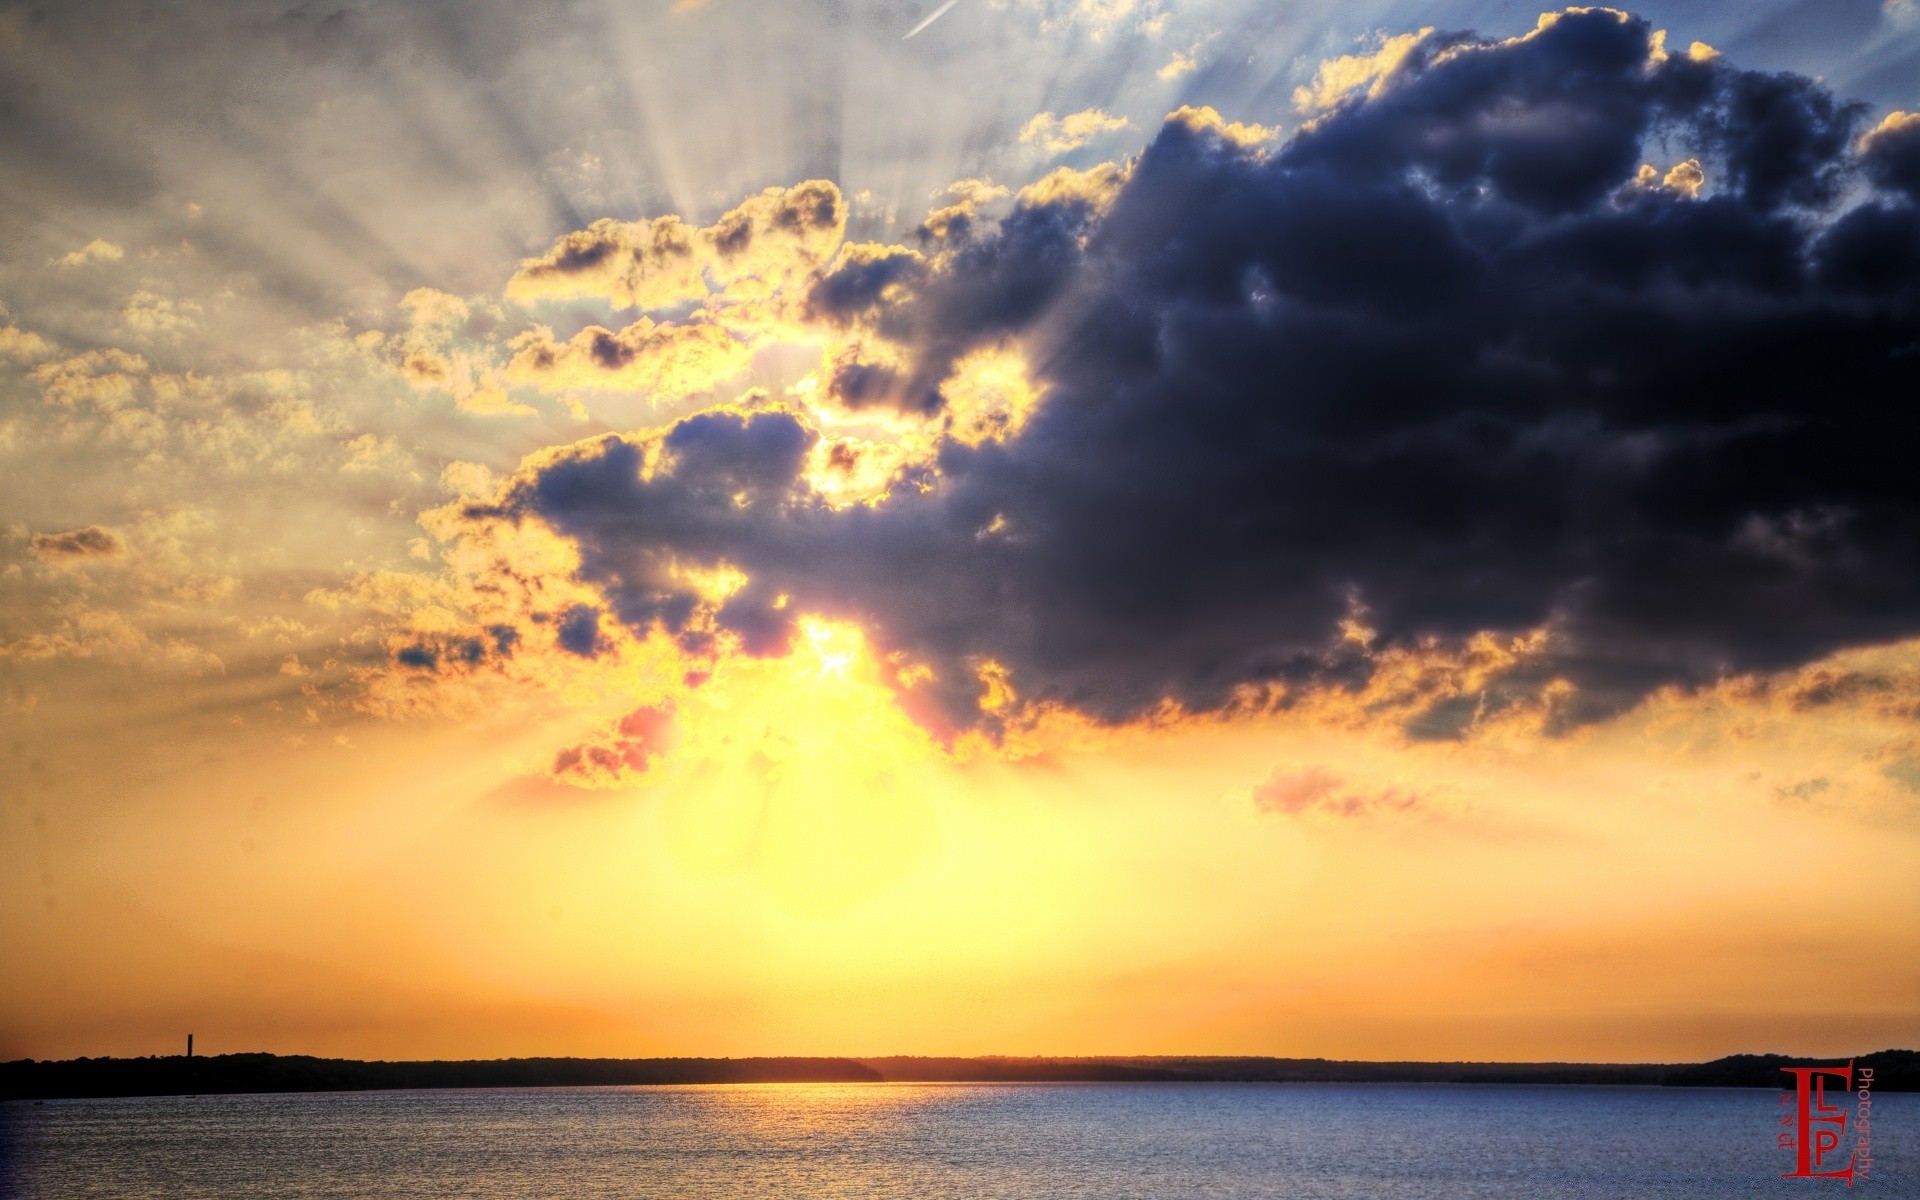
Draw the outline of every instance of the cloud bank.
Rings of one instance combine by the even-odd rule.
[[[1799,665],[1841,648],[1920,634],[1920,485],[1909,460],[1920,382],[1920,194],[1913,169],[1920,124],[1897,117],[1868,133],[1863,112],[1805,77],[1742,70],[1703,47],[1672,53],[1647,22],[1606,10],[1567,10],[1506,41],[1435,32],[1396,42],[1349,86],[1322,88],[1310,123],[1282,144],[1194,109],[1175,114],[1136,160],[1085,185],[1028,188],[997,223],[971,219],[925,236],[924,253],[849,246],[805,282],[808,319],[845,344],[824,405],[930,423],[945,434],[868,504],[834,505],[819,483],[820,411],[784,401],[716,408],[654,434],[602,437],[541,458],[467,522],[541,522],[579,547],[579,578],[604,595],[608,620],[677,637],[691,653],[782,654],[804,613],[858,621],[901,671],[906,706],[937,729],[990,728],[1005,714],[1004,692],[1120,722],[1166,707],[1212,711],[1261,695],[1361,686],[1386,650],[1545,630],[1547,637],[1468,698],[1417,715],[1413,730],[1443,737],[1504,704],[1559,688],[1562,723],[1596,719],[1663,687]],[[970,365],[989,353],[1025,364],[1032,403],[995,433],[956,436]],[[657,223],[640,240],[605,228],[557,246],[550,266],[572,278],[658,246]],[[720,599],[685,582],[725,568],[747,581]],[[645,280],[621,275],[619,301],[644,306]]]

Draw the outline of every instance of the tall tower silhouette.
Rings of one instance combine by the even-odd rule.
[[[186,1056],[190,1058],[193,1056],[193,1033],[187,1034],[187,1047]]]

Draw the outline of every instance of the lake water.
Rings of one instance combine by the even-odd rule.
[[[875,1084],[438,1091],[64,1101],[0,1104],[0,1138],[6,1194],[37,1198],[497,1198],[838,1197],[961,1198],[1283,1197],[1295,1200],[1464,1200],[1513,1197],[1612,1200],[1841,1196],[1837,1181],[1781,1180],[1789,1155],[1774,1149],[1774,1091],[1481,1085],[947,1085]],[[1852,1194],[1920,1197],[1920,1093],[1876,1096],[1873,1176]]]

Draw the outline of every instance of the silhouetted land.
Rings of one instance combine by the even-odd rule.
[[[1798,1065],[1832,1065],[1835,1060],[1766,1055],[1739,1055],[1698,1064],[1506,1063],[1374,1062],[1253,1057],[952,1058],[893,1057],[856,1060],[890,1081],[1274,1082],[1447,1083],[1497,1083],[1780,1088],[1789,1081],[1779,1068]],[[1875,1091],[1920,1091],[1920,1051],[1887,1050],[1857,1057],[1855,1065],[1875,1068]]]
[[[1741,1054],[1701,1064],[1477,1063],[1366,1062],[1248,1057],[969,1058],[517,1059],[483,1061],[371,1062],[262,1054],[232,1054],[200,1057],[90,1058],[62,1061],[22,1060],[0,1064],[0,1098],[17,1099],[409,1089],[804,1082],[1286,1082],[1595,1084],[1779,1088],[1786,1084],[1783,1065],[1829,1065],[1834,1060]],[[1920,1091],[1920,1051],[1888,1050],[1858,1057],[1856,1064],[1875,1068],[1875,1091]]]

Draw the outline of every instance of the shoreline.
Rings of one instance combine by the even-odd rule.
[[[482,1060],[374,1061],[246,1053],[190,1057],[186,1055],[0,1062],[0,1101],[182,1096],[798,1083],[1024,1084],[1043,1083],[1330,1083],[1779,1088],[1783,1066],[1825,1065],[1835,1060],[1776,1055],[1734,1055],[1702,1063],[1642,1064],[1455,1062],[1380,1062],[1243,1056],[961,1057],[529,1058]],[[1875,1091],[1920,1091],[1920,1051],[1891,1049],[1855,1056],[1854,1063],[1876,1070]]]

